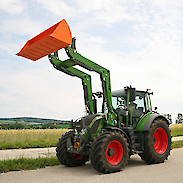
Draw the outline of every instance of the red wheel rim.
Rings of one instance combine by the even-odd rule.
[[[81,160],[84,156],[84,155],[72,153],[70,153],[70,156],[75,160]]]
[[[166,152],[168,145],[168,139],[167,134],[165,130],[162,128],[160,127],[156,129],[153,136],[154,143],[153,141],[153,146],[155,150],[158,154],[164,154]]]
[[[114,141],[111,141],[108,145],[106,149],[106,156],[107,160],[111,165],[115,165],[119,164],[122,159],[123,155],[123,148],[120,142],[116,140],[112,140]]]

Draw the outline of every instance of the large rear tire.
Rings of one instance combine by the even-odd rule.
[[[79,166],[84,165],[87,160],[88,162],[88,158],[90,157],[80,154],[78,154],[67,152],[67,139],[69,134],[67,132],[66,134],[62,136],[62,137],[57,144],[56,153],[57,156],[59,161],[62,162],[60,163],[69,167]]]
[[[123,134],[122,134],[118,132],[110,132],[106,131],[108,132],[103,132],[96,137],[95,137],[93,142],[92,142],[90,154],[91,163],[95,169],[102,173],[107,173],[120,171],[127,163],[127,160],[129,156],[128,153],[129,153],[128,144],[126,139]]]
[[[156,119],[152,124],[149,131],[145,133],[144,150],[144,152],[143,153],[139,153],[139,155],[142,159],[148,163],[152,164],[155,163],[161,163],[165,161],[168,157],[170,155],[171,145],[171,136],[170,131],[167,124],[165,120],[161,119]]]

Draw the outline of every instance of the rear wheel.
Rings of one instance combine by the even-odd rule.
[[[91,162],[94,168],[99,171],[103,173],[115,172],[121,170],[127,163],[129,149],[128,151],[128,144],[126,138],[121,133],[117,132],[104,132],[95,137],[93,142],[92,143],[90,155]]]
[[[165,159],[167,159],[171,149],[171,136],[170,131],[166,122],[162,119],[156,119],[152,124],[150,129],[148,133],[147,131],[145,134],[144,148],[144,152],[139,154],[143,160],[147,162],[148,163],[159,163],[164,162]]]
[[[88,156],[86,156],[82,154],[78,154],[67,152],[67,139],[69,134],[66,134],[62,136],[62,137],[57,144],[56,153],[57,156],[59,161],[64,165],[71,167],[75,166],[79,166],[84,165],[87,160],[88,162]]]

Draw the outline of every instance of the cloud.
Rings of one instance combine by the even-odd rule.
[[[43,22],[35,21],[31,20],[29,17],[25,16],[23,17],[17,17],[9,19],[4,19],[1,21],[0,28],[1,39],[0,42],[0,49],[3,51],[0,53],[6,52],[11,55],[15,55],[23,46],[26,42],[29,38],[30,39],[41,32],[46,28],[42,23]]]
[[[96,19],[97,21],[97,19],[101,21],[102,23],[107,25],[108,24],[119,22],[123,20],[133,20],[133,15],[130,14],[125,11],[128,9],[127,6],[121,6],[116,5],[113,7],[112,8],[110,4],[107,7],[102,10],[98,12],[95,13]]]
[[[94,11],[100,10],[103,6],[104,1],[98,0],[89,1],[81,0],[76,0],[78,7],[79,7],[78,10],[80,13],[86,13],[86,14],[90,13]]]
[[[2,20],[0,27],[0,32],[3,33],[3,34],[5,38],[8,34],[9,36],[16,35],[23,35],[34,36],[39,33],[43,31],[44,30],[44,26],[42,25],[41,21],[35,21],[28,17],[25,16],[20,18],[16,18],[6,19]]]
[[[112,1],[108,0],[96,0],[88,2],[88,1],[81,0],[77,0],[78,10],[80,13],[85,15],[89,20],[90,18],[90,23],[99,23],[105,25],[109,25],[108,26],[112,24],[117,23],[124,21],[140,21],[145,18],[144,13],[147,13],[142,11],[142,7],[141,0],[128,0],[130,1],[124,0],[116,0]],[[86,16],[88,15],[93,15],[90,17]],[[138,14],[137,12],[138,9]]]
[[[17,53],[20,48],[20,46],[23,46],[21,44],[13,43],[14,42],[10,43],[5,43],[1,41],[0,42],[0,50],[2,50],[2,53],[1,54],[4,52],[10,55],[14,56],[15,54],[16,53]]]
[[[11,14],[18,14],[22,13],[22,12],[26,7],[26,3],[25,5],[24,1],[20,0],[4,0],[6,1],[1,1],[1,4],[0,9],[1,9]]]
[[[175,1],[169,0],[160,0],[162,1],[156,0],[151,0],[152,5],[155,6],[164,8],[167,7],[172,7],[170,8],[175,7],[181,7],[179,6],[183,5],[183,1],[181,0],[173,0]]]
[[[62,0],[54,0],[50,1],[40,0],[36,0],[38,4],[42,6],[48,10],[49,11],[58,16],[63,16],[61,17],[69,18],[77,16],[77,11],[74,7],[70,6],[65,2]]]
[[[111,8],[116,6],[116,5],[118,6],[120,4],[124,4],[130,1],[124,0],[115,0],[111,2],[110,0],[95,0],[91,1],[81,0],[76,0],[77,4],[79,8],[79,12],[82,13],[91,13],[95,11],[99,11],[105,9],[111,9]]]

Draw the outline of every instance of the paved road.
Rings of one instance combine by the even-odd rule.
[[[53,148],[36,148],[24,149],[20,149],[4,150],[0,150],[0,160],[9,159],[19,158],[21,157],[28,158],[32,157],[35,158],[40,156],[41,157],[45,157],[56,156],[56,150],[55,152],[56,147],[51,147]]]
[[[132,156],[124,170],[120,172],[111,174],[99,174],[92,166],[89,161],[85,166],[77,167],[66,167],[62,165],[54,166],[36,170],[20,171],[16,172],[11,172],[0,174],[0,182],[5,183],[3,182],[10,183],[33,183],[31,182],[38,183],[51,183],[55,182],[60,183],[84,183],[82,182],[88,183],[92,182],[99,183],[105,182],[106,183],[110,182],[111,183],[155,183],[153,182],[160,183],[176,183],[183,182],[183,175],[182,177],[183,171],[183,147],[178,149],[174,149],[171,151],[171,155],[168,160],[161,164],[149,165],[142,161],[138,155]]]
[[[179,136],[181,137],[172,137],[172,141],[183,141],[183,136]]]
[[[12,159],[17,158],[24,157],[26,158],[31,157],[35,158],[41,156],[39,157],[54,156],[56,155],[55,148],[57,147],[53,147],[51,148],[37,148],[25,149],[21,149],[5,150],[0,150],[0,160],[8,159]],[[183,140],[183,137],[173,137],[172,140],[174,141],[178,141]]]

